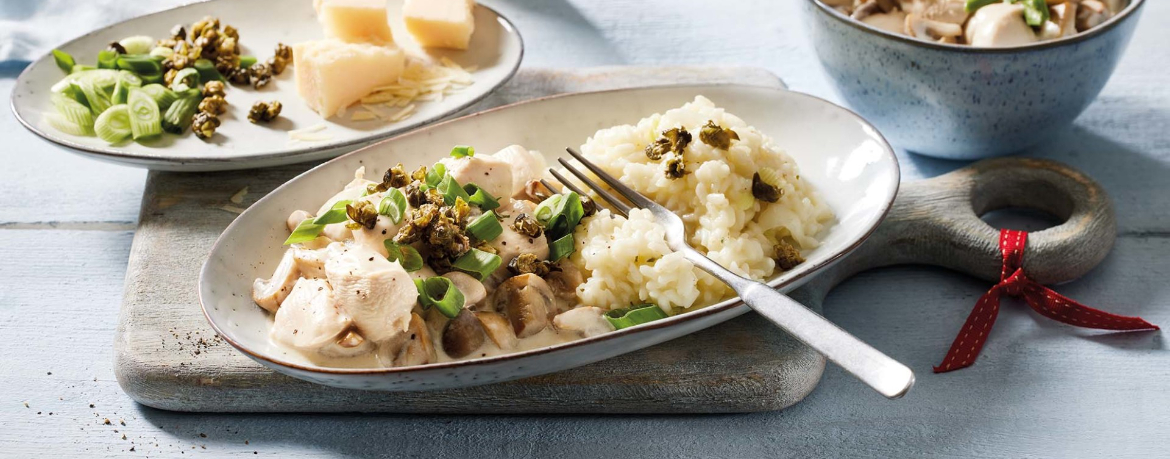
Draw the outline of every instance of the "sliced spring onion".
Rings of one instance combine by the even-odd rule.
[[[981,8],[988,5],[995,3],[999,3],[1003,0],[967,0],[965,4],[965,9],[967,13],[972,13]]]
[[[51,100],[58,113],[67,120],[81,128],[88,129],[94,125],[94,117],[90,109],[73,98],[63,94],[51,94]]]
[[[502,262],[501,257],[493,253],[479,250],[473,248],[452,262],[452,267],[464,272],[474,277],[478,280],[483,280],[490,276],[501,266]]]
[[[161,134],[162,130],[161,123],[161,118],[158,105],[153,98],[139,88],[133,88],[129,90],[128,106],[132,135],[135,140]]]
[[[424,280],[418,279],[414,280],[418,294],[418,299],[424,310],[434,306],[444,315],[450,318],[455,318],[463,308],[465,299],[463,295],[447,277],[435,276]]]
[[[428,187],[437,187],[446,175],[446,168],[444,164],[440,163],[435,163],[427,172],[425,177],[424,184]]]
[[[55,49],[51,52],[58,67],[63,71],[68,74],[73,72],[73,69],[76,64],[74,58],[69,54],[59,50]]]
[[[394,224],[400,223],[407,209],[407,201],[405,196],[398,188],[389,188],[378,206],[378,211],[380,215],[384,215],[390,218]]]
[[[413,246],[395,243],[392,239],[388,239],[384,241],[384,246],[387,250],[388,254],[387,260],[394,262],[399,262],[403,269],[409,272],[414,272],[423,268],[423,260],[421,256]]]
[[[467,225],[466,229],[467,233],[471,235],[479,241],[488,242],[494,240],[502,234],[503,229],[496,214],[492,210],[484,213]]]
[[[450,153],[450,157],[456,158],[469,157],[474,155],[475,151],[474,147],[463,145],[456,145]]]
[[[618,330],[650,322],[669,317],[660,307],[654,304],[642,304],[625,308],[614,309],[606,313],[603,317]]]
[[[154,57],[169,58],[174,55],[174,51],[172,48],[159,46],[161,47],[156,47],[150,50],[149,55]]]
[[[103,50],[98,53],[97,58],[97,67],[100,69],[116,69],[117,65],[118,53],[112,50]]]
[[[128,103],[130,85],[125,83],[120,79],[116,84],[111,95],[111,102],[113,105],[124,104]]]
[[[312,219],[307,219],[301,222],[283,244],[286,245],[310,241],[318,237],[326,225],[343,222],[347,220],[346,206],[353,202],[349,200],[340,200],[333,205],[328,211]]]
[[[447,205],[451,205],[455,204],[457,198],[462,198],[465,203],[471,198],[459,183],[450,175],[445,175],[436,188],[444,197],[444,200]]]
[[[155,58],[147,54],[140,55],[123,55],[117,58],[116,62],[119,69],[130,71],[142,75],[154,75],[162,73],[162,67],[159,61]]]
[[[1049,8],[1045,0],[1015,0],[1016,3],[1023,3],[1024,7],[1024,15],[1027,24],[1034,27],[1039,27],[1044,25],[1050,18]]]
[[[113,106],[101,114],[97,119],[94,125],[94,129],[97,136],[103,140],[112,144],[120,142],[132,136],[132,130],[128,106],[123,104]]]
[[[557,261],[571,254],[575,250],[575,246],[573,234],[570,233],[559,238],[549,244],[549,261]]]
[[[191,123],[200,101],[199,96],[185,96],[179,98],[171,104],[162,118],[161,123],[162,128],[167,132],[175,134],[180,134],[184,132]]]
[[[240,68],[246,69],[251,67],[253,65],[258,61],[255,56],[245,55],[240,55]]]
[[[58,113],[48,113],[43,116],[46,122],[55,129],[69,135],[83,136],[90,135],[91,131],[70,121]]]
[[[220,72],[216,69],[214,64],[212,61],[205,59],[197,59],[194,64],[194,68],[199,72],[201,82],[206,82],[216,80],[221,82],[226,80]]]
[[[158,105],[160,110],[166,110],[178,97],[175,93],[164,86],[160,84],[149,84],[142,87],[142,91],[153,98]]]
[[[140,35],[136,36],[126,37],[118,42],[125,50],[127,54],[145,54],[149,52],[156,41],[150,37]]]
[[[497,199],[477,185],[471,183],[464,185],[464,191],[469,195],[468,204],[476,206],[481,209],[489,211],[498,208],[500,204]]]
[[[584,215],[584,210],[579,196],[574,191],[566,194],[558,194],[548,198],[539,204],[534,212],[534,217],[545,229],[550,240],[556,240],[566,235],[571,234]]]
[[[88,78],[78,78],[74,83],[79,91],[83,94],[91,110],[94,115],[99,115],[112,105],[108,95],[97,87],[94,79]]]
[[[75,73],[89,71],[98,69],[97,67],[89,65],[74,65],[72,69],[71,73]]]
[[[192,67],[187,67],[177,72],[174,77],[170,87],[172,90],[179,91],[185,90],[189,88],[196,88],[200,86],[200,75],[198,70]]]

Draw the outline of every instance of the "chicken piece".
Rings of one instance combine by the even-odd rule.
[[[290,232],[294,231],[299,224],[305,220],[314,217],[306,211],[302,210],[294,210],[290,215],[286,221],[286,224]]]
[[[874,27],[898,34],[905,34],[906,13],[899,11],[895,11],[888,13],[871,14],[860,21]]]
[[[547,165],[543,155],[536,151],[530,151],[519,145],[512,145],[492,155],[496,158],[510,165],[512,178],[511,190],[506,196],[515,197],[522,194],[528,182],[534,180],[539,180],[547,169]]]
[[[388,255],[384,242],[385,240],[392,239],[403,225],[407,219],[402,219],[399,223],[395,224],[391,218],[380,214],[377,218],[377,222],[373,229],[367,229],[363,227],[351,231],[355,244],[362,246],[379,253],[384,257]],[[379,202],[375,199],[375,205]]]
[[[1076,26],[1077,30],[1082,32],[1097,26],[1103,23],[1112,17],[1113,12],[1106,4],[1096,0],[1083,0],[1080,4],[1076,16]]]
[[[501,201],[502,206],[506,204],[512,194],[513,187],[512,169],[507,162],[489,155],[477,155],[458,158],[445,158],[439,162],[446,166],[446,170],[460,185],[474,184]]]
[[[589,337],[610,332],[615,329],[603,316],[604,312],[601,308],[595,307],[585,306],[575,308],[560,314],[554,317],[553,322],[554,326],[559,330],[565,330],[575,332],[583,337]]]
[[[957,24],[932,20],[914,14],[906,15],[905,22],[905,33],[912,37],[927,41],[954,43],[963,32],[962,27]]]
[[[299,270],[295,259],[294,248],[286,251],[270,279],[254,279],[252,297],[255,303],[270,312],[276,313],[280,305],[290,293],[299,277]]]
[[[967,20],[969,15],[965,8],[966,2],[963,0],[901,0],[902,10],[909,14],[914,14],[927,19],[959,25],[961,25]]]
[[[497,213],[510,216],[500,223],[503,227],[503,234],[488,243],[496,250],[502,261],[501,266],[505,266],[514,258],[521,253],[532,253],[542,260],[548,258],[548,242],[543,234],[534,238],[520,233],[511,227],[516,216],[522,213],[532,216],[537,205],[531,201],[519,200],[514,200],[506,211],[497,208]]]
[[[487,293],[486,289],[482,283],[471,276],[465,273],[457,271],[454,271],[443,274],[443,277],[448,278],[464,297],[464,308],[469,308],[481,302],[487,297]]]
[[[566,301],[571,301],[576,299],[576,290],[585,280],[583,274],[576,265],[564,259],[556,264],[557,270],[554,270],[544,277],[545,281],[551,286],[558,299]]]
[[[325,271],[329,282],[333,289],[333,303],[340,312],[350,315],[361,336],[378,343],[390,340],[406,331],[409,325],[412,310],[416,303],[417,291],[412,278],[398,263],[391,262],[376,252],[359,246],[351,246],[345,252],[332,257],[326,262]]]
[[[1025,45],[1036,42],[1038,38],[1033,30],[1026,22],[1024,16],[1024,7],[1019,4],[995,3],[980,8],[971,17],[966,26],[965,35],[966,41],[969,45],[981,47],[1003,47]]]
[[[361,198],[369,185],[378,183],[364,179],[365,170],[364,166],[355,171],[355,178],[346,185],[343,189],[327,200],[323,204],[318,210],[316,215],[320,216],[331,209],[336,202],[344,200],[353,201]],[[346,227],[346,222],[326,225],[321,234],[335,241],[343,241],[351,238],[353,232]]]
[[[299,279],[276,314],[270,336],[272,340],[302,352],[319,354],[329,357],[347,357],[359,355],[369,352],[373,349],[372,343],[366,340],[353,330],[352,319],[338,311],[331,301],[332,290],[324,279]]]
[[[1050,6],[1050,20],[1046,22],[1041,28],[1041,37],[1046,40],[1054,39],[1071,36],[1077,34],[1076,25],[1076,19],[1078,8],[1077,4],[1070,0],[1062,3]]]

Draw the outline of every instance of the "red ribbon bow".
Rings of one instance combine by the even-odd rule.
[[[1001,281],[982,296],[969,316],[941,364],[934,367],[934,373],[941,373],[960,369],[972,365],[979,354],[998,315],[1001,295],[1005,294],[1015,297],[1022,296],[1028,305],[1039,314],[1064,323],[1084,328],[1115,330],[1156,330],[1160,328],[1140,318],[1115,315],[1080,304],[1049,289],[1027,277],[1021,268],[1027,237],[1027,232],[1003,229],[1000,235],[1000,245],[1003,258]]]

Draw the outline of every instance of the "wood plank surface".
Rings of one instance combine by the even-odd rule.
[[[1021,304],[1006,302],[983,358],[974,368],[945,375],[929,375],[988,282],[931,267],[895,267],[866,272],[842,284],[826,299],[825,314],[846,329],[910,365],[920,376],[914,391],[905,399],[890,403],[832,366],[817,389],[802,402],[781,412],[714,416],[556,416],[266,415],[195,415],[154,410],[134,403],[114,381],[112,340],[145,172],[85,160],[45,143],[17,125],[6,107],[0,110],[0,184],[0,252],[10,264],[0,282],[0,452],[3,457],[377,457],[381,456],[569,458],[631,456],[710,457],[893,457],[918,458],[1025,457],[1165,457],[1168,450],[1170,354],[1161,335],[1121,336],[1079,330],[1038,319]],[[1170,323],[1170,199],[1170,89],[1165,84],[1170,58],[1170,2],[1148,0],[1137,32],[1110,82],[1066,137],[1023,154],[1065,161],[1098,179],[1115,200],[1120,238],[1106,261],[1086,277],[1056,289],[1090,305],[1125,314],[1139,314],[1159,325]],[[797,90],[838,101],[803,32],[802,1],[748,0],[716,3],[700,0],[483,0],[516,22],[528,45],[523,68],[616,65],[736,64],[766,67]],[[899,153],[904,181],[936,176],[965,165]],[[0,94],[8,94],[19,67],[0,67]],[[133,3],[143,14],[183,0]],[[12,6],[63,4],[32,0]],[[616,434],[640,442],[614,442]]]

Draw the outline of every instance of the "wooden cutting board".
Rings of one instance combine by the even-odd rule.
[[[345,390],[316,385],[279,374],[258,365],[215,336],[201,313],[196,296],[197,272],[218,235],[237,215],[224,206],[246,206],[315,163],[270,169],[217,173],[184,174],[152,171],[148,177],[138,226],[131,251],[116,341],[116,374],[123,389],[139,403],[167,410],[211,412],[610,413],[743,412],[784,409],[804,398],[818,383],[826,362],[821,356],[752,313],[715,327],[659,345],[569,371],[493,385],[434,392],[392,393]],[[999,277],[998,233],[975,216],[1000,207],[1033,207],[1067,219],[1067,223],[1031,236],[1025,268],[1041,282],[1059,282],[1079,277],[1103,259],[1114,241],[1114,213],[1103,191],[1089,178],[1056,163],[1019,159],[985,161],[944,176],[904,185],[886,221],[858,251],[792,295],[818,312],[825,294],[840,281],[864,269],[902,263],[935,264],[991,280]],[[500,91],[468,112],[551,94],[659,84],[722,82],[779,86],[779,79],[762,69],[717,67],[618,67],[570,70],[524,69]],[[246,186],[249,191],[242,204],[232,204],[228,198]]]

